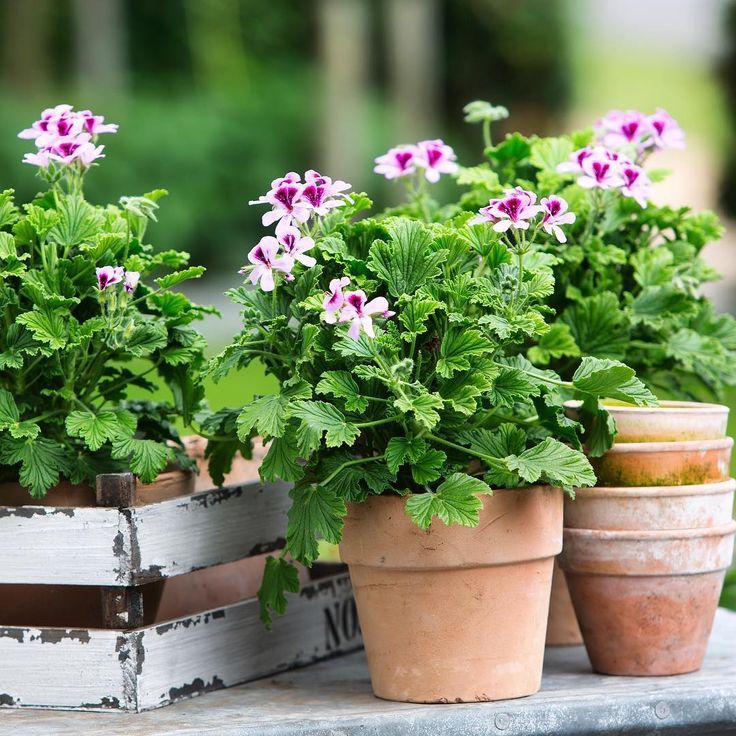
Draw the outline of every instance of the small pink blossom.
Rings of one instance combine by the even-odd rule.
[[[22,161],[23,163],[27,163],[44,169],[48,168],[51,162],[51,149],[42,149],[35,153],[26,153]]]
[[[283,220],[276,226],[276,238],[278,242],[283,248],[285,255],[309,268],[313,267],[316,263],[316,259],[304,254],[315,247],[314,240],[310,237],[302,237],[298,228],[289,225],[285,225]]]
[[[256,200],[249,201],[250,205],[267,204],[273,208],[262,216],[262,224],[267,227],[275,222],[283,220],[289,225],[294,221],[301,223],[306,222],[310,215],[310,208],[309,203],[300,199],[303,186],[300,175],[295,172],[289,172],[285,176],[275,180],[271,184],[271,189]]]
[[[599,147],[594,149],[591,155],[584,158],[581,165],[582,175],[577,179],[577,183],[584,188],[591,188],[608,189],[622,186],[623,180],[620,175],[618,163],[622,160],[618,153]]]
[[[560,164],[556,167],[556,171],[560,173],[573,173],[577,174],[583,172],[582,165],[584,160],[593,154],[593,149],[590,147],[586,147],[576,151],[570,155],[570,160]]]
[[[316,214],[323,217],[329,214],[330,210],[344,205],[344,192],[350,188],[350,184],[340,180],[334,181],[329,177],[325,176],[314,170],[308,170],[305,174],[305,181],[299,196],[299,203],[305,203]]]
[[[54,145],[50,146],[46,149],[50,154],[51,159],[65,165],[78,161],[85,167],[89,167],[96,159],[104,157],[104,146],[95,146],[90,140],[89,134],[83,133],[73,137],[59,138]]]
[[[337,320],[339,310],[342,309],[345,302],[345,296],[343,290],[350,282],[349,277],[343,277],[338,279],[331,279],[329,286],[329,291],[325,296],[323,303],[324,312],[323,317],[324,321],[330,324],[334,324]]]
[[[641,151],[647,145],[645,139],[649,133],[649,126],[645,115],[641,112],[630,110],[625,112],[614,110],[598,120],[594,127],[597,140],[605,146],[616,149],[628,146],[634,147],[637,151]]]
[[[18,137],[23,139],[36,140],[42,135],[49,133],[49,125],[52,120],[72,111],[72,106],[67,104],[60,104],[53,108],[48,108],[43,111],[39,120],[33,123],[31,127],[23,130],[18,133]]]
[[[289,281],[294,263],[293,259],[288,256],[279,256],[279,244],[275,237],[266,236],[249,252],[248,259],[253,266],[249,277],[252,284],[260,283],[260,288],[266,292],[274,291],[275,286],[273,270],[281,271]]]
[[[650,181],[642,168],[630,162],[624,162],[619,167],[619,172],[623,182],[621,187],[621,191],[625,196],[633,198],[642,208],[646,208],[648,200],[650,196]]]
[[[94,115],[89,109],[76,113],[81,122],[83,130],[90,135],[94,137],[100,134],[111,133],[117,133],[119,126],[115,124],[104,123],[104,116]]]
[[[100,291],[104,291],[108,287],[122,282],[124,278],[124,268],[122,267],[105,266],[96,268],[96,272],[98,287]]]
[[[568,212],[568,202],[563,198],[552,194],[550,197],[541,199],[541,204],[544,213],[542,221],[542,228],[549,234],[554,234],[559,243],[565,243],[567,239],[560,225],[572,224],[576,221],[576,216],[573,212]]]
[[[441,174],[455,174],[459,168],[454,150],[440,139],[422,141],[417,144],[414,162],[418,167],[424,169],[424,174],[427,180],[432,183],[439,181]]]
[[[651,137],[651,145],[657,149],[681,149],[685,147],[685,134],[676,121],[664,109],[658,108],[656,113],[647,117],[646,120]]]
[[[124,279],[124,287],[125,291],[129,293],[133,293],[137,287],[140,279],[140,273],[135,271],[126,271]]]
[[[488,207],[481,210],[482,216],[487,220],[494,223],[492,228],[497,232],[505,232],[510,228],[522,230],[528,229],[530,220],[541,212],[542,208],[536,204],[536,194],[518,187],[513,189],[507,189],[502,198],[490,201]]]
[[[340,312],[339,322],[350,322],[350,327],[347,336],[354,340],[358,340],[362,329],[369,337],[374,338],[375,334],[373,326],[373,316],[378,315],[387,318],[396,314],[389,307],[387,300],[383,297],[378,297],[368,301],[364,291],[358,290],[345,294],[343,307]]]
[[[375,159],[376,166],[374,168],[374,172],[381,175],[390,180],[413,174],[416,170],[415,164],[418,151],[416,145],[401,145],[390,149],[387,153]]]

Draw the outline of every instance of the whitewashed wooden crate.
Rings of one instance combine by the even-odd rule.
[[[291,601],[286,616],[276,617],[272,632],[264,629],[258,615],[258,601],[253,599],[161,623],[144,626],[143,585],[282,548],[289,500],[286,485],[240,484],[134,507],[135,481],[129,473],[98,477],[97,502],[109,506],[87,507],[0,506],[0,585],[99,586],[102,603],[102,628],[0,626],[0,707],[30,707],[96,710],[115,709],[138,712],[357,649],[362,645],[348,575],[342,572],[309,582]]]

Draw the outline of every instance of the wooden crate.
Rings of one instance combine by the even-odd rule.
[[[286,616],[276,618],[273,631],[265,631],[258,616],[258,601],[251,599],[169,621],[145,625],[144,589],[160,581],[282,548],[289,503],[285,484],[243,483],[135,507],[135,479],[129,474],[98,476],[97,507],[0,506],[0,596],[11,585],[58,586],[99,586],[102,616],[100,627],[0,626],[0,707],[39,707],[73,709],[142,711],[357,649],[362,645],[348,576],[343,571],[309,583],[292,599]]]

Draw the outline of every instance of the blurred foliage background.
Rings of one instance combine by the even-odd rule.
[[[0,166],[3,188],[14,187],[22,200],[32,196],[37,186],[32,167],[19,164],[29,143],[15,138],[45,107],[64,102],[92,110],[121,125],[119,134],[105,138],[107,156],[87,180],[90,199],[101,202],[162,187],[171,191],[149,236],[159,247],[184,249],[210,269],[207,278],[189,288],[200,302],[213,303],[223,310],[223,320],[208,320],[202,328],[215,351],[238,330],[238,314],[221,293],[242,281],[236,271],[261,234],[260,209],[246,205],[286,171],[316,168],[368,191],[380,207],[393,201],[395,189],[372,174],[372,159],[396,143],[441,136],[455,148],[464,163],[476,162],[480,151],[477,130],[464,125],[460,108],[470,99],[488,99],[512,110],[505,129],[551,134],[573,126],[586,126],[611,108],[668,109],[688,132],[688,150],[669,152],[657,164],[673,168],[673,176],[657,189],[657,200],[697,207],[718,207],[727,218],[736,213],[736,2],[730,0],[426,0],[21,0],[0,0]],[[735,310],[734,224],[727,220],[727,237],[704,254],[725,276],[707,291],[721,310]],[[208,390],[215,408],[272,390],[274,386],[256,366]],[[736,608],[736,578],[724,597]]]

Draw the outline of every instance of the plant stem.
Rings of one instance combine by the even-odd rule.
[[[482,129],[484,143],[485,149],[492,148],[491,125],[491,121],[492,120],[488,119],[483,120]]]
[[[393,415],[393,416],[378,420],[370,421],[369,422],[355,423],[354,427],[355,426],[359,428],[365,428],[387,424],[395,422],[400,419],[399,415]]]
[[[326,487],[337,475],[345,469],[345,468],[370,462],[383,460],[386,455],[382,454],[381,455],[373,456],[366,458],[360,458],[344,462],[339,466],[326,478],[319,484]]]

